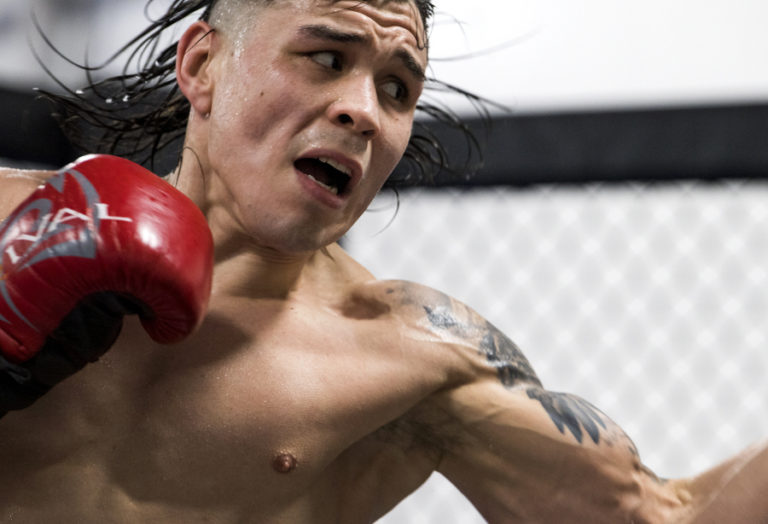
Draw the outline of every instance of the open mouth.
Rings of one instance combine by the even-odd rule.
[[[348,185],[351,178],[351,170],[337,162],[329,158],[321,157],[319,158],[302,158],[295,161],[294,165],[297,170],[303,173],[317,184],[335,195],[340,195],[344,193]]]

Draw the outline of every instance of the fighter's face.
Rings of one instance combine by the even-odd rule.
[[[241,36],[223,36],[225,52],[220,54],[216,65],[207,134],[207,156],[213,174],[224,183],[232,200],[232,217],[257,243],[283,251],[310,251],[334,241],[346,232],[370,203],[403,154],[409,140],[416,103],[423,86],[423,76],[427,61],[424,30],[417,10],[411,2],[340,0],[284,0],[260,9]]]

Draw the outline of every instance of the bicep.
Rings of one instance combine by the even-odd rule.
[[[499,406],[491,418],[500,417],[503,425],[522,420],[535,425],[542,436],[549,438],[551,433],[566,441],[582,445],[589,439],[594,446],[620,435],[627,441],[627,451],[636,455],[634,446],[619,428],[604,414],[585,400],[574,395],[546,390],[520,348],[506,335],[469,307],[446,295],[431,291],[422,291],[423,314],[443,345],[467,356],[466,361],[472,363],[465,377],[466,381],[452,389],[451,397],[455,400],[461,397],[466,398],[467,412],[474,416],[483,411],[485,406]]]
[[[587,401],[575,395],[549,391],[539,387],[527,387],[525,391],[527,397],[535,402],[529,409],[538,409],[537,403],[544,410],[556,429],[566,438],[571,437],[579,444],[584,444],[587,437],[596,445],[617,433],[624,434],[608,417]],[[627,451],[633,454],[637,454],[636,448],[627,437]]]
[[[412,286],[403,286],[412,317],[419,318],[436,337],[437,345],[458,355],[461,379],[440,390],[422,404],[420,413],[441,414],[439,423],[432,423],[444,437],[437,469],[456,485],[489,522],[529,521],[556,522],[679,522],[690,508],[691,493],[682,484],[662,481],[643,465],[633,442],[618,425],[596,407],[578,396],[545,389],[522,351],[504,334],[466,305],[436,291]]]
[[[535,425],[543,437],[550,438],[553,434],[568,442],[583,445],[588,440],[596,446],[621,436],[629,453],[637,455],[634,445],[610,419],[587,401],[574,395],[546,390],[520,348],[506,335],[472,309],[458,301],[434,291],[429,299],[424,301],[424,313],[431,327],[446,345],[476,358],[467,359],[475,362],[466,382],[453,389],[452,397],[457,398],[463,396],[473,401],[467,403],[467,409],[472,412],[486,405],[499,405],[493,417],[502,417],[503,425],[523,419]],[[476,390],[480,392],[478,398],[473,398]]]

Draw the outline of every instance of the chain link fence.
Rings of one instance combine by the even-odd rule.
[[[402,278],[427,284],[450,294],[472,306],[518,343],[549,390],[573,392],[593,402],[620,424],[635,441],[646,464],[662,477],[688,476],[706,469],[751,443],[768,437],[766,410],[768,359],[768,183],[760,181],[742,182],[541,186],[525,189],[510,188],[411,190],[401,194],[398,212],[394,195],[384,192],[344,240],[344,246],[379,278]],[[485,522],[465,499],[437,473],[425,485],[379,522],[389,524],[430,522],[461,523]]]

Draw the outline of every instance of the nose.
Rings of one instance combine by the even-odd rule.
[[[354,75],[345,79],[334,93],[337,97],[328,107],[328,117],[334,124],[351,130],[361,135],[368,140],[376,138],[380,131],[380,120],[378,98],[375,82],[370,77],[363,75]]]

